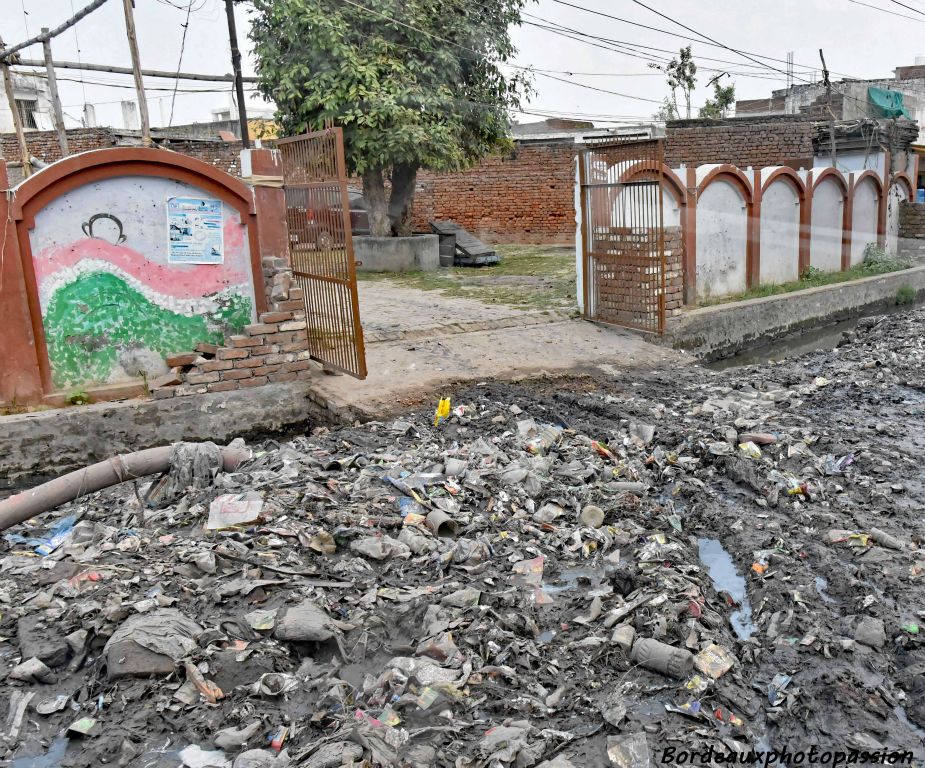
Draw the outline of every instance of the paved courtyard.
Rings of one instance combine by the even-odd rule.
[[[444,392],[442,388],[456,382],[507,379],[596,369],[617,377],[637,367],[686,364],[691,358],[681,353],[649,342],[642,336],[616,328],[596,325],[574,317],[574,311],[565,307],[547,310],[525,309],[413,287],[413,281],[378,279],[359,282],[360,312],[365,334],[368,377],[363,382],[348,376],[316,376],[312,385],[317,394],[337,408],[353,410],[359,416],[371,417],[425,397]]]

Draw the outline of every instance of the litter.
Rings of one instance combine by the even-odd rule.
[[[925,358],[918,336],[898,334],[888,319],[839,349],[802,360],[715,374],[686,365],[610,382],[488,383],[452,391],[453,402],[434,428],[434,397],[414,412],[247,446],[245,462],[219,472],[217,451],[177,449],[173,474],[99,489],[7,530],[0,559],[0,633],[8,653],[1,761],[44,754],[62,733],[71,740],[66,760],[78,768],[107,765],[339,768],[351,764],[437,768],[502,768],[655,765],[669,748],[722,751],[877,743],[917,745],[915,728],[924,728],[921,592],[925,567],[921,485],[910,449],[925,438],[916,413]],[[884,365],[862,369],[874,346]],[[92,720],[84,736],[69,727]]]

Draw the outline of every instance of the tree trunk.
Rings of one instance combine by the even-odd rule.
[[[370,234],[374,237],[389,237],[391,233],[389,213],[389,207],[386,199],[383,176],[383,170],[378,168],[368,170],[362,175],[364,197],[366,202],[370,229]]]
[[[417,166],[400,164],[393,167],[391,176],[392,188],[389,206],[389,215],[392,233],[399,237],[412,235],[412,206],[416,182]]]

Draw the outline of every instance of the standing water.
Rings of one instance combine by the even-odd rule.
[[[736,569],[731,556],[717,539],[698,539],[700,561],[707,566],[710,577],[716,591],[728,593],[740,608],[731,614],[730,622],[737,636],[742,640],[747,640],[756,630],[751,618],[752,611],[747,596],[745,580]]]

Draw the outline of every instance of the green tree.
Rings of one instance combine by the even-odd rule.
[[[361,175],[373,236],[408,235],[417,169],[444,171],[467,167],[483,156],[511,147],[508,112],[528,94],[529,84],[523,74],[508,75],[499,67],[516,53],[508,29],[520,21],[520,11],[526,0],[311,0],[255,0],[252,32],[262,95],[275,102],[283,136],[318,130],[331,123],[343,127],[348,172]]]
[[[735,102],[735,86],[733,82],[728,86],[724,87],[719,84],[719,77],[713,81],[714,95],[712,99],[708,99],[704,105],[699,111],[699,117],[704,118],[725,118]]]
[[[672,120],[680,119],[675,105],[671,98],[665,97],[662,104],[659,108],[653,115],[653,119],[659,121],[666,122]]]
[[[691,116],[691,94],[695,86],[697,67],[692,57],[691,45],[679,50],[679,57],[674,58],[667,64],[649,63],[650,67],[661,71],[667,75],[667,82],[671,92],[670,102],[675,116],[680,116],[677,99],[677,90],[680,89],[684,97],[686,108],[685,112],[688,120]],[[662,107],[657,114],[665,114],[665,107]]]

